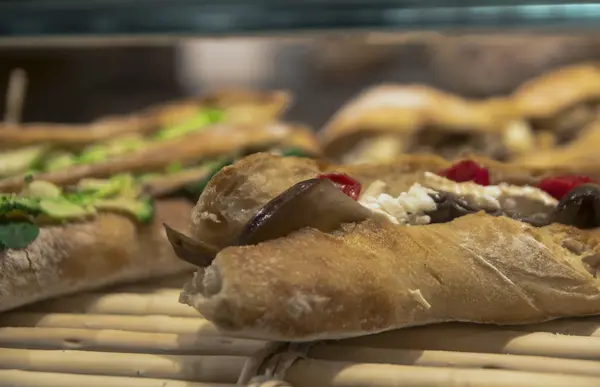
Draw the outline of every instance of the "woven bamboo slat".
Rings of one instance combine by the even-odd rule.
[[[46,302],[0,315],[0,386],[23,387],[106,387],[232,387],[237,381],[252,387],[506,387],[520,386],[545,387],[600,387],[600,318],[569,319],[528,326],[503,327],[456,323],[406,329],[339,341],[311,343],[300,356],[286,357],[285,345],[223,333],[193,310],[178,303],[177,277],[155,284],[137,284],[100,292],[80,294]],[[292,360],[274,362],[279,357]]]

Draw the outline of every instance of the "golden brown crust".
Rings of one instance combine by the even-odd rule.
[[[187,286],[188,292],[184,299],[221,327],[268,339],[293,341],[350,337],[402,327],[448,321],[512,324],[533,323],[560,317],[600,314],[600,280],[592,276],[582,262],[583,258],[600,252],[598,231],[587,232],[554,225],[538,229],[504,217],[492,217],[480,213],[459,218],[451,223],[408,227],[369,221],[347,226],[337,235],[325,234],[313,229],[302,230],[286,237],[247,247],[231,247],[222,251],[204,275],[216,276],[219,283],[207,297],[202,296],[202,275],[196,275],[195,285]],[[564,246],[567,241],[577,242],[582,248],[577,254]]]
[[[163,223],[176,224],[186,230],[189,225],[185,216],[192,208],[192,204],[184,200],[166,200],[157,202],[155,216],[151,224],[139,226],[127,217],[108,213],[102,214],[92,221],[74,223],[63,226],[44,227],[36,240],[25,249],[17,250],[9,249],[0,255],[0,312],[43,299],[74,292],[96,288],[120,282],[160,276],[190,269],[187,265],[176,258],[164,234]]]
[[[600,98],[600,68],[597,63],[585,63],[561,68],[555,71],[544,74],[525,83],[514,92],[512,97],[521,115],[530,118],[547,118],[575,104]]]
[[[371,221],[348,225],[332,235],[312,229],[300,230],[289,236],[253,246],[224,248],[209,268],[201,270],[186,287],[182,300],[225,329],[241,330],[248,334],[274,340],[304,340],[347,337],[407,326],[446,321],[466,321],[507,324],[531,323],[566,316],[600,314],[600,281],[591,274],[600,269],[588,267],[592,257],[600,253],[600,230],[587,231],[556,224],[538,228],[504,217],[493,217],[480,213],[460,218],[450,223],[421,226],[401,226]],[[376,179],[386,181],[390,195],[397,195],[422,179],[425,171],[435,172],[449,166],[449,162],[431,155],[406,156],[389,165],[333,166],[306,159],[286,158],[260,154],[250,156],[217,174],[211,181],[193,211],[193,236],[226,247],[241,228],[265,203],[295,183],[323,172],[346,172],[365,185]],[[480,158],[476,160],[489,167],[492,182],[534,183],[544,176],[577,172],[600,178],[600,168],[591,165],[586,171],[517,166]]]
[[[262,123],[271,121],[283,113],[289,104],[291,99],[290,93],[282,91],[221,90],[200,97],[166,103],[150,107],[134,114],[107,117],[88,124],[67,124],[35,123],[16,125],[0,124],[0,146],[5,147],[17,147],[40,143],[49,144],[59,144],[63,146],[80,147],[118,135],[129,133],[149,133],[157,130],[167,125],[179,122],[195,115],[200,107],[225,109],[228,122],[244,124]]]
[[[325,126],[319,137],[325,154],[335,158],[346,152],[364,138],[371,136],[385,134],[395,134],[407,142],[413,134],[426,127],[430,127],[450,133],[499,133],[507,122],[518,116],[511,100],[499,98],[481,101],[469,101],[448,93],[423,85],[382,85],[367,90],[341,108]]]
[[[160,142],[153,146],[134,153],[112,158],[105,162],[91,165],[81,165],[58,171],[37,175],[36,179],[48,181],[60,185],[65,185],[75,183],[85,177],[104,177],[123,172],[138,172],[153,171],[163,168],[176,161],[184,163],[194,162],[206,158],[225,155],[243,149],[250,149],[272,144],[285,144],[289,143],[315,153],[317,149],[315,142],[306,128],[274,122],[265,124],[249,125],[236,125],[224,124],[217,126],[212,130],[191,134],[182,138]],[[24,176],[17,176],[0,180],[0,192],[15,192],[21,190],[25,183]]]

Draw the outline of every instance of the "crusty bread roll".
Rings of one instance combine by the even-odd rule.
[[[227,114],[227,122],[237,124],[262,123],[269,122],[284,112],[291,100],[290,93],[282,91],[224,90],[220,90],[195,98],[166,103],[148,108],[130,115],[106,117],[84,125],[48,123],[6,124],[0,123],[0,148],[25,146],[35,144],[58,144],[71,147],[81,147],[119,135],[130,133],[152,133],[168,125],[183,121],[196,115],[200,108],[210,108],[223,109]]]
[[[273,146],[281,146],[298,147],[309,153],[318,154],[318,146],[310,130],[300,125],[287,124],[276,122],[259,124],[234,125],[224,124],[216,127],[212,130],[202,131],[171,140],[165,140],[135,152],[113,157],[101,163],[76,165],[62,170],[48,172],[37,175],[36,179],[50,182],[61,186],[75,183],[85,177],[105,177],[124,172],[144,172],[160,170],[176,161],[186,164],[197,162],[204,158],[208,159],[230,155],[242,150],[257,149],[265,150]],[[0,192],[16,192],[23,188],[26,183],[24,176],[16,176],[0,180]]]
[[[201,195],[192,213],[192,230],[193,236],[215,246],[225,247],[239,234],[244,226],[267,202],[299,181],[311,178],[321,173],[336,171],[348,173],[366,186],[377,180],[384,180],[387,185],[386,192],[394,196],[406,191],[423,176],[425,171],[433,172],[442,170],[450,166],[450,162],[434,155],[405,155],[388,164],[372,165],[367,164],[346,166],[325,163],[317,160],[289,157],[284,158],[263,154],[253,154],[224,169],[214,176]],[[593,164],[578,163],[576,171],[567,166],[546,167],[542,166],[516,166],[478,157],[471,157],[489,168],[491,184],[505,182],[520,185],[535,184],[544,177],[571,173],[584,174],[600,182],[600,166]]]
[[[505,127],[518,116],[510,99],[502,98],[479,101],[468,100],[424,85],[401,85],[387,84],[368,89],[346,104],[333,116],[320,133],[320,139],[324,154],[335,160],[350,163],[383,161],[387,162],[403,153],[413,153],[423,147],[432,146],[436,148],[437,138],[456,136],[471,136],[483,152],[497,152],[486,138],[492,136],[500,136]],[[382,137],[386,140],[372,145],[376,139]],[[455,148],[460,148],[454,141],[450,145]],[[399,143],[395,148],[390,147],[391,143]],[[369,146],[376,148],[371,152],[367,151]]]
[[[222,328],[265,339],[295,341],[344,338],[403,327],[447,321],[511,324],[533,323],[561,317],[600,314],[600,279],[595,277],[600,271],[600,233],[598,229],[587,230],[556,224],[537,228],[513,219],[476,213],[445,223],[422,226],[402,226],[370,219],[359,223],[344,224],[340,230],[329,234],[309,228],[294,232],[288,236],[249,246],[227,247],[220,251],[210,267],[201,268],[184,290],[180,298]],[[213,178],[193,211],[193,236],[226,247],[263,205],[295,183],[323,172],[344,171],[365,185],[375,180],[385,181],[392,196],[406,191],[413,183],[423,181],[426,172],[438,172],[450,164],[434,156],[409,156],[384,166],[337,167],[300,159],[283,159],[265,155],[253,155],[222,171]],[[479,159],[490,171],[491,183],[505,182],[519,184],[534,183],[542,177],[568,172],[564,170],[520,167]],[[590,165],[577,172],[599,179],[600,169]]]
[[[541,75],[526,82],[514,91],[511,97],[520,113],[524,116],[530,118],[547,118],[575,104],[588,101],[595,102],[600,98],[600,65],[596,63],[584,63],[565,67]]]
[[[92,221],[71,223],[61,226],[43,227],[37,239],[25,249],[9,249],[1,253],[0,262],[0,312],[44,299],[79,291],[92,289],[120,282],[156,277],[191,269],[188,265],[176,259],[168,242],[162,226],[165,222],[176,224],[186,230],[189,225],[185,216],[192,208],[192,204],[184,199],[158,200],[155,205],[155,216],[150,224],[138,225],[127,217],[111,213],[103,213]]]

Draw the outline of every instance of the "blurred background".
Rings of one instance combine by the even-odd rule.
[[[201,92],[206,89],[233,85],[254,87],[291,89],[297,98],[287,117],[319,127],[338,107],[363,88],[381,82],[424,83],[469,97],[481,97],[506,94],[525,80],[550,69],[600,56],[600,38],[593,26],[598,25],[600,7],[591,2],[537,1],[332,1],[283,1],[265,0],[250,2],[227,0],[221,2],[172,0],[87,1],[28,0],[0,2],[0,87],[5,91],[10,71],[17,67],[25,70],[29,79],[23,121],[83,122],[106,114],[130,112],[150,104]]]
[[[426,36],[422,37],[368,33],[354,33],[347,37],[322,35],[294,39],[270,37],[215,39],[189,39],[176,43],[156,45],[147,44],[112,47],[108,44],[101,46],[0,48],[0,88],[6,89],[10,71],[21,67],[28,75],[27,97],[23,114],[24,121],[83,122],[102,115],[129,112],[151,104],[225,86],[242,86],[291,89],[297,97],[288,117],[318,127],[344,102],[365,87],[384,82],[425,83],[470,97],[481,97],[508,93],[523,81],[547,70],[583,60],[600,58],[600,38],[595,36],[505,35]]]

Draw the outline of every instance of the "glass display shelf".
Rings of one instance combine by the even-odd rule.
[[[0,0],[0,38],[64,37],[157,36],[208,36],[265,34],[329,30],[370,29],[418,30],[474,29],[511,30],[517,28],[540,30],[575,30],[600,27],[600,2],[534,1],[495,1],[385,0],[132,0]]]

